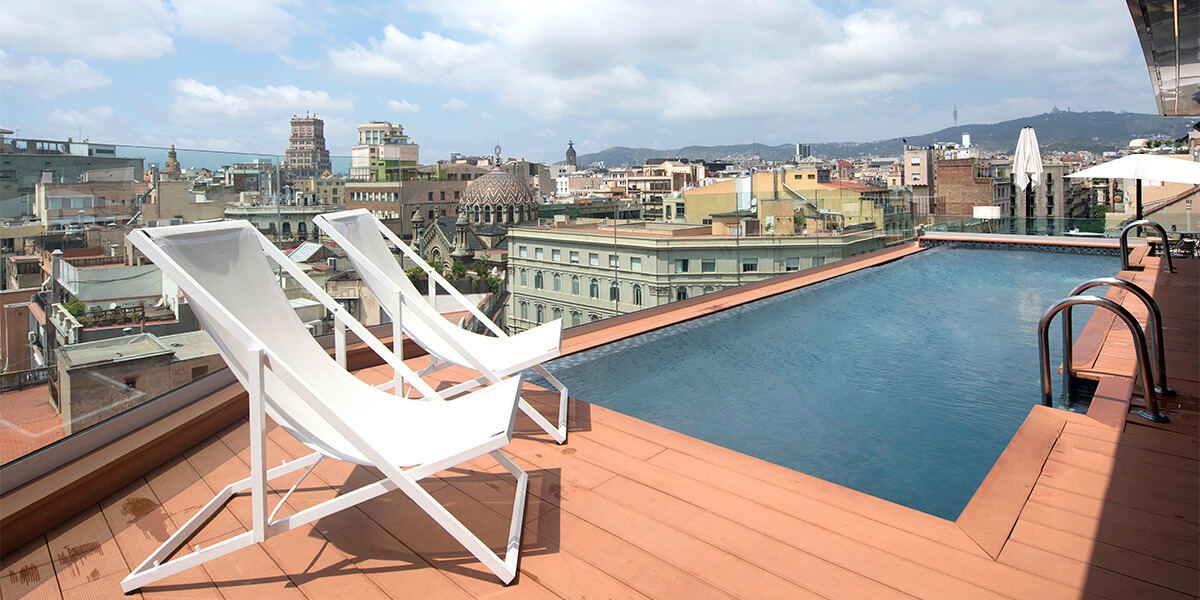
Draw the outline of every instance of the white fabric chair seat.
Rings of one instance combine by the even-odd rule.
[[[462,346],[471,348],[473,354],[490,370],[502,376],[507,375],[558,356],[560,352],[560,342],[562,334],[562,321],[559,319],[506,338],[493,337],[479,334],[452,325],[445,329],[445,334],[454,337]],[[468,361],[448,346],[441,348],[436,355],[450,362],[460,365],[469,365]],[[439,338],[415,338],[421,345],[423,341],[435,340]]]
[[[393,466],[405,467],[427,463],[475,449],[481,452],[505,446],[508,442],[507,432],[512,415],[511,405],[518,379],[510,379],[449,401],[406,400],[364,384],[352,393],[355,411],[344,413],[344,421]],[[323,438],[324,444],[306,444],[313,449],[347,462],[370,466],[372,462],[334,433]],[[302,440],[306,437],[284,424],[285,429]]]

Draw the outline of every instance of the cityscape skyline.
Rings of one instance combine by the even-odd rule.
[[[0,87],[6,104],[1,124],[23,137],[83,137],[110,143],[282,154],[288,140],[286,116],[313,112],[325,119],[328,145],[334,155],[348,155],[356,124],[378,119],[401,123],[431,159],[455,153],[486,154],[499,139],[506,155],[551,162],[560,160],[568,137],[583,155],[615,145],[668,148],[691,144],[819,142],[881,139],[949,126],[957,104],[960,123],[984,123],[1060,109],[1151,112],[1144,61],[1124,6],[1098,2],[1068,7],[1030,4],[947,9],[932,3],[759,3],[724,16],[719,5],[508,6],[501,3],[454,3],[436,11],[433,6],[370,4],[346,10],[299,2],[265,0],[190,7],[178,2],[30,3],[0,8]]]

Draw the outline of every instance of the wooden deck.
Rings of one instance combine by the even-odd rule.
[[[516,438],[507,450],[531,476],[519,577],[507,588],[400,493],[392,493],[143,589],[142,596],[192,598],[468,598],[472,597],[655,598],[1192,598],[1200,594],[1197,545],[1200,538],[1200,449],[1186,384],[1197,378],[1199,264],[1189,261],[1165,281],[1148,268],[1168,326],[1168,351],[1180,352],[1169,383],[1182,393],[1171,409],[1172,427],[1149,427],[1130,416],[1124,433],[1084,416],[1036,407],[958,522],[944,520],[679,434],[600,407],[573,400],[569,444],[556,446],[521,414]],[[202,443],[0,561],[0,598],[119,597],[119,581],[221,486],[247,475],[249,452],[245,421]],[[431,477],[424,486],[486,541],[500,547],[505,539],[513,485],[501,468],[484,460]],[[326,460],[289,500],[288,509],[302,509],[376,477],[370,470]],[[233,500],[191,543],[205,546],[250,524],[247,498]],[[277,427],[267,435],[269,464],[308,452]],[[529,387],[529,398],[553,415],[554,394]],[[1096,355],[1119,362],[1120,342],[1116,337]],[[382,381],[388,373],[377,367],[359,373],[367,381]]]

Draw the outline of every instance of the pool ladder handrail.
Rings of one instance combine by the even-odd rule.
[[[1166,231],[1161,224],[1151,220],[1143,219],[1131,222],[1123,228],[1119,237],[1119,241],[1122,266],[1122,270],[1128,271],[1131,267],[1129,259],[1128,233],[1140,226],[1145,227],[1154,227],[1161,235],[1163,243],[1163,254],[1165,255],[1167,268],[1165,272],[1170,273],[1176,273],[1169,249],[1169,243]]]
[[[1110,286],[1128,291],[1141,300],[1145,305],[1149,314],[1148,331],[1145,332],[1149,340],[1148,346],[1153,348],[1155,356],[1152,366],[1156,367],[1154,390],[1158,396],[1175,396],[1176,392],[1167,386],[1162,316],[1156,301],[1144,289],[1132,282],[1114,277],[1101,277],[1086,281],[1077,286],[1070,292],[1070,296],[1081,295],[1083,291],[1097,287]],[[1072,331],[1071,310],[1068,306],[1063,322],[1063,338],[1064,342],[1063,363],[1065,379],[1068,385],[1073,377],[1071,372],[1073,345],[1066,342],[1073,338]]]
[[[1050,375],[1050,358],[1048,338],[1048,329],[1053,318],[1060,312],[1076,305],[1085,304],[1107,309],[1115,314],[1126,324],[1134,338],[1137,359],[1147,410],[1138,411],[1138,415],[1153,422],[1160,423],[1169,423],[1169,418],[1161,413],[1152,383],[1152,372],[1149,361],[1145,335],[1139,324],[1129,311],[1115,302],[1101,297],[1085,295],[1073,295],[1059,301],[1046,312],[1039,323],[1038,331],[1039,351],[1041,362],[1042,403],[1046,406],[1053,407],[1052,385]],[[1072,340],[1064,339],[1064,346],[1068,347]]]

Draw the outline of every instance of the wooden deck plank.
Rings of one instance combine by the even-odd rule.
[[[774,573],[827,598],[866,598],[911,597],[893,588],[885,586],[850,570],[844,569],[766,535],[743,526],[728,515],[717,514],[625,477],[617,477],[599,486],[595,492],[658,520],[675,524],[686,532],[711,544],[745,558]]]
[[[719,514],[735,515],[744,525],[815,556],[915,596],[948,595],[987,597],[991,593],[974,585],[941,574],[933,569],[872,546],[855,538],[874,539],[883,524],[864,520],[841,509],[746,478],[737,482],[738,491],[729,491],[730,483],[720,484],[715,479],[729,478],[729,472],[711,468],[711,480],[697,480],[694,472],[682,472],[675,461],[688,460],[682,453],[667,451],[646,462],[634,462],[582,439],[574,443],[582,458],[610,465],[617,471],[629,474],[644,484]],[[898,530],[892,529],[895,535],[904,535]]]
[[[1022,520],[1061,530],[1086,539],[1090,539],[1184,566],[1196,565],[1200,558],[1200,546],[1195,539],[1178,539],[1156,534],[1146,530],[1088,516],[1076,511],[1031,500],[1022,511]]]
[[[1112,600],[1128,600],[1134,598],[1141,600],[1186,600],[1194,597],[1189,594],[1184,594],[1171,589],[1094,566],[1086,562],[1073,559],[1031,546],[1017,540],[1011,540],[1005,547],[998,561],[1025,571],[1037,574],[1079,589],[1086,589],[1093,594]]]
[[[41,536],[35,540],[4,556],[0,563],[0,598],[18,598],[32,600],[56,599],[61,597],[61,592],[45,537]]]
[[[1054,447],[1066,423],[1059,412],[1039,406],[1035,406],[987,475],[956,521],[958,525],[992,558],[998,557],[1011,532],[1030,493],[1042,473],[1042,466]]]
[[[99,506],[95,505],[84,511],[71,520],[48,532],[46,536],[49,551],[61,591],[64,597],[105,595],[103,586],[98,585],[94,587],[89,585],[113,576],[119,576],[118,580],[128,574],[129,569],[101,512]],[[119,587],[112,591],[120,595]]]
[[[179,527],[164,510],[145,479],[140,479],[100,503],[102,513],[127,564],[138,565],[150,555]],[[144,598],[219,598],[223,597],[201,569],[190,569],[159,581],[141,590]]]
[[[707,582],[732,596],[746,599],[761,598],[811,598],[817,596],[804,588],[758,566],[754,556],[746,556],[730,552],[587,489],[567,484],[562,488],[563,504],[569,506],[571,514],[677,567],[693,578]]]
[[[1059,529],[1039,524],[1023,518],[1014,529],[1012,539],[1047,551],[1136,579],[1153,578],[1153,583],[1186,594],[1198,592],[1197,585],[1200,581],[1200,571],[1174,562],[1158,559],[1141,553],[1069,533]]]
[[[1102,424],[1115,430],[1122,431],[1125,426],[1125,421],[1130,409],[1130,400],[1132,395],[1134,383],[1132,379],[1119,377],[1102,377],[1088,408],[1087,415]]]
[[[977,547],[952,522],[884,500],[858,492],[830,482],[636,419],[598,406],[591,406],[592,420],[606,428],[617,428],[637,436],[661,440],[668,444],[672,450],[698,459],[710,464],[734,470],[742,474],[828,504],[838,505],[865,518],[876,520],[947,545],[968,551],[976,551]],[[587,436],[591,440],[597,436]]]

